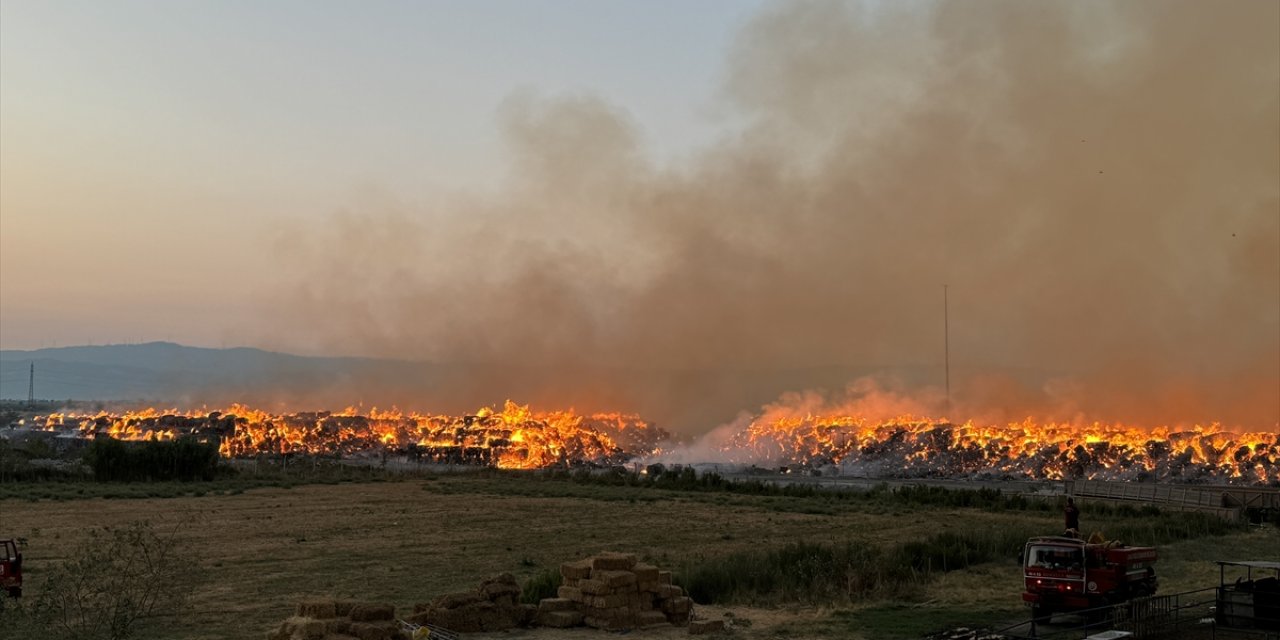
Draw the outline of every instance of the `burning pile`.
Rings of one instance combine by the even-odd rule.
[[[804,416],[755,421],[733,437],[724,451],[738,462],[816,468],[832,465],[873,476],[948,477],[970,475],[1038,479],[1088,478],[1093,479],[1142,479],[1268,483],[1280,482],[1280,434],[1273,432],[1231,433],[1215,425],[1184,430],[1166,428],[1146,429],[1121,425],[1037,423],[1031,420],[1000,426],[984,426],[969,422],[958,424],[906,417],[880,422],[853,416]]]
[[[886,420],[838,414],[758,417],[700,459],[685,459],[689,462],[727,461],[732,463],[806,469],[837,469],[841,472],[878,477],[975,477],[1040,479],[1074,478],[1271,484],[1280,482],[1280,435],[1276,430],[1235,433],[1214,425],[1184,429],[1025,421],[1000,425],[949,422],[908,416]],[[186,434],[218,439],[223,457],[240,458],[268,454],[299,454],[347,457],[394,452],[424,461],[524,469],[582,465],[616,465],[635,459],[661,459],[670,434],[634,415],[614,413],[578,414],[571,410],[540,412],[509,402],[499,411],[485,408],[471,415],[455,416],[378,411],[311,412],[275,415],[237,405],[226,411],[201,414],[155,411],[85,416],[53,414],[41,421],[47,430],[73,430],[86,437],[104,435],[127,440],[166,439]]]
[[[471,415],[447,416],[372,410],[366,416],[350,408],[339,413],[317,412],[276,415],[236,405],[225,412],[189,414],[151,410],[119,415],[71,416],[54,413],[44,421],[47,430],[74,429],[86,437],[105,435],[124,440],[170,439],[183,434],[218,439],[222,456],[232,458],[291,453],[347,457],[366,453],[401,452],[417,460],[514,468],[543,468],[560,465],[617,464],[638,456],[655,455],[668,434],[633,415],[615,414],[580,415],[571,411],[537,412],[508,401],[501,412],[486,408]]]

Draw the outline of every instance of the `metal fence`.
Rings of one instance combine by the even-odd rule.
[[[1228,520],[1238,520],[1245,511],[1260,511],[1264,512],[1280,510],[1280,488],[1270,487],[1249,487],[1229,485],[1181,485],[1158,483],[1127,482],[1092,480],[1066,480],[1063,487],[1068,495],[1100,498],[1113,501],[1130,501],[1156,505],[1163,509],[1194,511],[1211,513]]]
[[[1172,638],[1255,638],[1259,640],[1280,640],[1280,620],[1258,616],[1253,612],[1233,612],[1228,620],[1222,620],[1223,612],[1215,610],[1218,604],[1218,586],[1179,593],[1146,597],[1120,604],[1059,615],[1059,619],[1070,615],[1073,620],[1065,624],[1051,624],[1045,619],[1033,619],[990,632],[994,636],[1017,640],[1069,640],[1096,637],[1130,638],[1134,640]]]

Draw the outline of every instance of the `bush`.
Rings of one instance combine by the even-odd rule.
[[[92,470],[96,480],[103,481],[212,480],[216,474],[219,460],[217,444],[203,442],[191,437],[181,437],[171,441],[124,442],[111,438],[99,438],[92,443],[85,454],[86,462]]]
[[[558,594],[558,588],[562,583],[560,572],[556,569],[545,569],[530,578],[523,587],[520,602],[534,604],[545,598],[555,598]]]
[[[180,545],[176,530],[159,534],[149,523],[139,522],[124,528],[93,530],[90,539],[74,550],[66,560],[52,567],[44,584],[32,603],[14,612],[12,621],[6,618],[4,624],[39,632],[30,636],[58,640],[118,640],[129,638],[154,614],[179,612],[202,576],[199,562]]]
[[[1195,512],[1174,513],[1170,512],[1153,517],[1134,519],[1116,525],[1107,533],[1109,538],[1122,541],[1132,545],[1147,546],[1211,536],[1220,536],[1240,530],[1243,526],[1239,523],[1228,521],[1214,515]]]
[[[953,532],[949,531],[932,535],[924,539],[900,544],[893,554],[899,563],[911,567],[917,572],[928,573],[954,571],[997,559],[1016,557],[1028,539],[1037,532],[1033,529],[1012,528],[986,532],[970,531]]]
[[[825,545],[803,542],[790,543],[778,549],[745,551],[721,558],[714,558],[685,567],[676,578],[696,602],[705,603],[797,601],[811,603],[850,602],[870,592],[879,591],[889,595],[902,593],[913,586],[914,578],[909,569],[889,563],[874,545],[851,540],[843,545]]]

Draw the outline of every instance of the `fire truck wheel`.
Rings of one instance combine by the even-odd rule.
[[[22,597],[22,591],[21,587],[14,587],[9,590],[9,595],[16,599]]]

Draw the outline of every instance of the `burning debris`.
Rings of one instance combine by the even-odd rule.
[[[1215,424],[1184,429],[1096,423],[1086,425],[1028,420],[1004,425],[958,423],[907,416],[879,421],[856,415],[758,416],[712,447],[695,447],[706,459],[685,462],[722,462],[875,477],[976,477],[1028,479],[1103,479],[1270,484],[1280,483],[1280,435],[1275,431],[1231,432]],[[148,410],[134,413],[85,415],[52,414],[37,421],[47,430],[131,440],[168,439],[184,434],[218,440],[224,458],[242,458],[268,454],[293,454],[351,457],[396,453],[420,461],[516,469],[616,465],[635,460],[657,460],[689,454],[671,449],[669,433],[634,415],[614,413],[578,414],[571,410],[542,412],[509,402],[499,411],[487,408],[470,415],[454,416],[378,411],[307,412],[277,415],[237,405],[224,412],[197,414]]]
[[[297,454],[349,457],[375,453],[400,452],[415,460],[521,469],[587,464],[604,465],[618,464],[637,456],[655,455],[669,434],[634,416],[622,414],[581,415],[571,411],[539,412],[508,402],[501,412],[486,408],[471,415],[455,416],[410,414],[372,409],[366,416],[350,408],[338,413],[314,412],[275,415],[241,406],[201,415],[151,410],[114,415],[104,413],[92,416],[51,415],[43,422],[49,430],[74,430],[84,437],[108,436],[126,440],[170,439],[184,434],[218,440],[222,457],[241,458],[265,454]]]
[[[1214,425],[1183,430],[1143,428],[1103,424],[1079,425],[1026,421],[1000,426],[983,426],[969,422],[958,424],[908,417],[873,422],[860,417],[835,415],[755,421],[733,436],[726,450],[736,456],[733,461],[784,466],[825,467],[874,476],[909,477],[953,477],[978,475],[1025,479],[1064,479],[1068,478],[1269,483],[1280,482],[1280,434],[1273,432],[1232,433]]]

